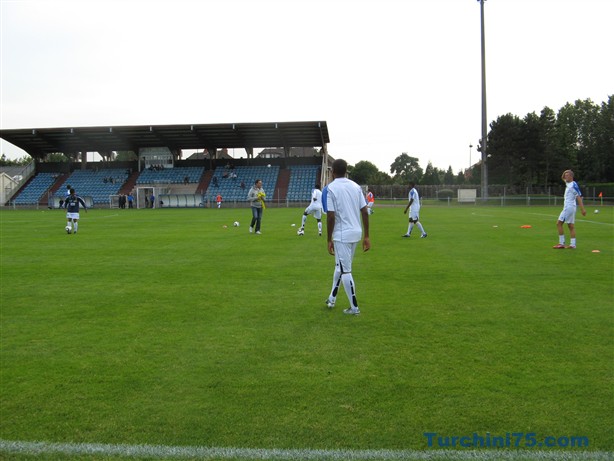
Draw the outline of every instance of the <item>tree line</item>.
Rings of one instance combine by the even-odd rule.
[[[597,104],[588,99],[565,104],[557,113],[547,106],[537,115],[534,111],[521,118],[510,113],[500,116],[490,124],[490,130],[487,136],[487,164],[489,184],[504,184],[522,186],[546,186],[559,184],[561,172],[571,168],[583,182],[604,183],[614,182],[614,96],[610,95],[607,102]],[[351,178],[361,184],[406,184],[411,181],[424,185],[443,185],[480,184],[482,167],[481,160],[467,169],[454,173],[450,167],[445,170],[434,167],[430,161],[424,170],[420,167],[418,158],[402,153],[390,166],[390,174],[379,171],[375,165],[368,161],[360,161],[349,170]],[[478,145],[478,152],[483,151]]]

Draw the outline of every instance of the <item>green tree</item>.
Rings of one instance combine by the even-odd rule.
[[[61,153],[49,153],[44,157],[42,161],[51,163],[52,162],[68,162],[71,160],[65,154]]]
[[[443,184],[447,185],[451,185],[455,184],[455,176],[454,174],[451,166],[449,166],[447,171],[445,173],[443,179]]]
[[[402,153],[400,156],[396,157],[395,161],[391,164],[390,171],[394,176],[394,183],[399,184],[406,184],[411,181],[418,183],[420,183],[423,173],[422,169],[419,165],[418,159],[414,157],[410,157],[407,153]]]
[[[427,185],[439,185],[440,183],[439,176],[439,172],[437,168],[433,167],[432,162],[429,161],[426,168],[424,173],[420,181],[420,184]]]
[[[369,184],[374,183],[373,179],[378,172],[378,168],[372,163],[368,161],[359,161],[353,168],[351,172],[350,178],[359,184]]]
[[[136,154],[132,151],[116,151],[115,161],[133,161],[138,160],[138,158]]]
[[[491,123],[491,129],[488,135],[488,160],[489,182],[492,184],[518,184],[518,178],[520,159],[520,152],[522,148],[524,130],[522,120],[517,116],[509,113],[499,117],[495,121]]]
[[[603,102],[600,108],[597,126],[596,141],[599,153],[602,159],[603,165],[603,169],[600,180],[606,182],[614,182],[614,96],[610,95],[607,102]]]
[[[30,164],[32,161],[32,157],[28,156],[24,156],[18,159],[16,159],[12,160],[7,158],[5,154],[0,155],[0,166],[24,166]]]

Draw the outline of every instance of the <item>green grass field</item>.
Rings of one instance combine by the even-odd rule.
[[[413,450],[430,453],[425,432],[447,437],[515,433],[535,433],[538,442],[546,437],[587,437],[590,446],[553,448],[553,452],[614,452],[614,209],[577,217],[578,249],[553,251],[559,207],[424,207],[420,215],[430,237],[401,239],[408,226],[402,207],[378,208],[371,218],[372,251],[356,253],[354,271],[361,316],[344,316],[348,301],[342,290],[334,310],[324,306],[332,280],[334,258],[327,253],[325,237],[317,237],[315,220],[309,216],[305,237],[295,235],[303,209],[267,208],[260,237],[248,233],[249,209],[92,210],[82,213],[78,235],[66,235],[63,211],[0,211],[1,250],[0,439],[4,441],[300,450]],[[15,453],[3,447],[0,459],[127,459],[120,454]]]

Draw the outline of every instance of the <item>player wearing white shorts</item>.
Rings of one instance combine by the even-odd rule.
[[[370,247],[368,211],[365,198],[359,185],[345,177],[347,170],[347,163],[341,159],[337,159],[333,164],[333,175],[334,179],[325,189],[327,220],[327,233],[328,253],[335,256],[335,267],[331,292],[325,303],[330,308],[334,307],[340,284],[342,284],[350,303],[350,308],[343,310],[347,314],[356,315],[360,313],[356,296],[355,284],[352,274],[352,264],[354,255],[358,242],[363,239],[362,246],[364,251],[368,251]]]
[[[79,205],[81,204],[87,213],[87,208],[85,203],[82,198],[76,195],[74,188],[70,188],[70,194],[65,198],[64,206],[67,210],[67,222],[66,229],[67,233],[77,233],[78,229],[79,211]]]
[[[564,198],[564,206],[557,221],[557,227],[559,238],[559,243],[552,248],[561,249],[567,248],[576,249],[576,239],[575,224],[576,204],[580,205],[582,215],[586,216],[586,211],[583,204],[582,194],[577,184],[574,180],[574,174],[572,170],[566,170],[562,175],[562,180],[566,183],[566,188]],[[570,231],[570,245],[566,246],[565,241],[564,229],[563,224],[566,223]]]
[[[409,202],[404,211],[406,215],[409,208],[409,223],[407,233],[402,236],[407,238],[411,236],[414,225],[417,225],[421,232],[421,238],[426,238],[427,234],[419,220],[419,214],[421,206],[419,194],[415,187],[415,183],[410,181],[410,191],[408,197]]]
[[[305,225],[308,215],[312,214],[317,221],[318,233],[321,237],[322,233],[322,193],[320,189],[320,185],[318,183],[312,191],[311,197],[311,201],[307,208],[304,211],[302,218],[302,223],[299,231],[304,232]]]

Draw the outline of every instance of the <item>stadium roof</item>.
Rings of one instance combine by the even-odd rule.
[[[0,129],[0,138],[24,150],[33,157],[43,157],[50,153],[60,153],[127,151],[138,153],[140,148],[153,147],[167,147],[171,149],[195,149],[285,147],[323,147],[330,142],[326,121],[309,121],[303,122],[237,123],[214,124],[156,125],[97,127],[32,128],[26,129]]]

